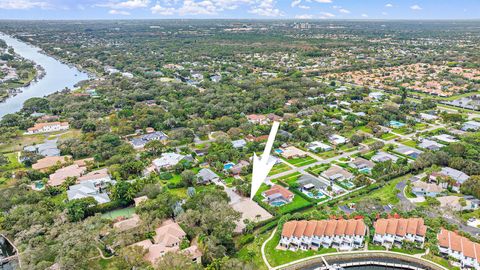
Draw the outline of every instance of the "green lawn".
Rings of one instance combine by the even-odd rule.
[[[417,147],[417,143],[414,141],[410,139],[406,139],[408,140],[402,140],[399,142],[405,145],[408,146],[415,148]]]
[[[30,145],[36,144],[43,143],[45,138],[45,135],[40,134],[36,134],[34,135],[23,135],[13,139],[10,143],[4,144],[0,144],[0,153],[4,153],[17,152],[23,150],[24,147]]]
[[[265,247],[265,251],[267,259],[272,266],[276,266],[291,262],[297,260],[308,257],[316,255],[329,253],[336,252],[336,249],[332,248],[323,248],[317,251],[311,250],[305,251],[301,251],[279,250],[275,249],[279,242],[280,238],[280,234],[277,232],[275,236],[267,243]]]
[[[415,248],[410,249],[406,249],[394,247],[389,251],[396,252],[397,252],[411,255],[424,253],[425,251],[426,250]]]
[[[400,128],[396,128],[391,131],[394,132],[394,133],[403,135],[412,133],[413,131],[412,129],[407,126],[404,126]]]
[[[285,182],[290,185],[290,184],[295,182],[302,174],[300,172],[296,172],[276,179],[272,181],[272,182],[276,182],[275,180],[281,180]]]
[[[282,214],[288,213],[307,206],[311,203],[302,197],[296,194],[292,202],[289,203],[278,207],[278,211],[281,215]]]
[[[386,140],[391,140],[397,138],[398,136],[391,133],[384,133],[383,135],[382,133],[381,139]]]
[[[450,263],[447,259],[440,257],[434,255],[430,253],[431,254],[426,255],[421,258],[423,258],[436,263],[448,269],[455,270],[460,270],[460,268],[456,267],[455,267],[452,265]]]
[[[379,245],[368,244],[368,250],[385,250],[387,249],[383,246]]]
[[[289,170],[292,169],[289,166],[283,163],[278,163],[280,164],[276,164],[272,169],[269,174],[269,176],[275,175]]]
[[[303,158],[285,159],[284,160],[293,165],[297,167],[300,167],[308,165],[316,162],[317,161],[313,158],[309,156],[307,156]]]
[[[102,218],[111,219],[111,220],[115,219],[119,217],[130,218],[135,212],[135,208],[133,207],[129,207],[127,208],[119,209],[104,213],[103,215],[102,213]]]
[[[363,143],[367,145],[369,145],[374,143],[378,140],[376,140],[372,138],[368,138],[366,139],[361,143]]]
[[[328,169],[330,166],[330,164],[321,164],[312,167],[307,170],[308,171],[314,174],[319,175],[324,171]]]
[[[369,194],[368,197],[377,200],[383,205],[391,204],[395,204],[399,202],[397,195],[399,191],[400,190],[396,189],[396,185],[403,180],[408,179],[412,176],[409,173],[408,175],[402,176],[394,179],[390,181],[381,188],[374,191]],[[344,203],[348,203],[352,202],[356,203],[356,202],[365,197],[358,197],[353,199],[346,202]]]
[[[17,169],[25,167],[23,165],[23,164],[18,161],[18,156],[16,152],[15,153],[11,153],[5,154],[9,162],[7,165],[0,167],[0,171],[8,171]]]
[[[361,127],[357,130],[363,131],[363,132],[372,134],[373,133],[372,129],[366,126],[363,126]]]
[[[239,260],[246,262],[252,263],[255,265],[254,269],[263,270],[267,270],[267,268],[263,261],[261,253],[261,247],[263,243],[270,235],[271,231],[258,235],[256,235],[253,242],[246,245],[241,248],[235,255]]]
[[[339,154],[334,151],[335,150],[330,150],[332,151],[321,152],[317,154],[316,155],[323,159],[326,159],[334,157],[338,155]]]

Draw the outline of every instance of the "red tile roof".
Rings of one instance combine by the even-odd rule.
[[[309,221],[301,220],[303,221],[289,221],[284,224],[282,230],[282,236],[290,238],[290,237],[294,236],[298,238],[304,236],[312,237],[312,235],[319,236],[333,236],[338,235],[340,236],[347,235],[351,236],[356,235],[364,236],[366,233],[366,226],[363,220],[359,219],[351,219],[347,220],[331,220]]]
[[[465,237],[459,235],[455,232],[450,231],[442,229],[437,236],[439,246],[444,248],[448,248],[452,250],[460,253],[467,257],[475,259],[476,261],[480,263],[480,244],[473,242],[469,239]]]
[[[270,196],[274,194],[281,194],[282,196],[283,197],[287,199],[291,198],[295,195],[292,192],[287,189],[283,187],[278,185],[274,185],[268,190],[263,193],[267,196]]]
[[[387,219],[379,219],[375,222],[374,226],[376,234],[384,235],[385,234],[404,236],[407,234],[417,235],[421,236],[425,236],[427,227],[424,224],[424,220],[421,218],[398,219],[394,218]]]

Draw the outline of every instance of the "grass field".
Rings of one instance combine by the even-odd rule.
[[[267,268],[263,261],[261,253],[261,247],[263,243],[270,235],[271,231],[255,236],[254,241],[244,246],[237,252],[235,256],[240,260],[253,263],[256,267],[253,269],[263,270],[267,270]]]
[[[104,213],[102,216],[102,218],[111,219],[111,220],[115,219],[119,217],[130,218],[135,212],[135,208],[133,207],[129,207],[127,208],[119,209]]]
[[[397,195],[399,191],[396,187],[397,184],[403,180],[409,179],[411,176],[409,173],[408,175],[402,176],[394,179],[390,181],[381,188],[378,189],[372,192],[368,195],[368,198],[371,198],[375,200],[378,200],[382,205],[395,204],[399,202]],[[344,203],[348,203],[353,202],[355,203],[359,201],[362,197],[358,197],[360,198],[355,198]]]
[[[331,166],[328,164],[319,164],[321,165],[317,165],[308,169],[308,171],[314,174],[319,175],[324,171],[328,169]]]
[[[406,139],[408,140],[404,140],[398,141],[401,143],[407,146],[409,146],[415,148],[417,147],[417,143],[414,141],[410,139]]]
[[[381,139],[386,140],[391,140],[397,138],[398,136],[391,133],[384,133],[383,135],[382,133]]]
[[[289,166],[283,163],[278,163],[280,164],[276,164],[272,169],[269,174],[269,176],[275,175],[289,170],[292,169]]]
[[[23,168],[23,164],[18,161],[18,156],[16,152],[15,153],[11,153],[5,154],[9,162],[8,164],[1,167],[0,166],[0,171],[7,171]]]
[[[272,182],[276,182],[275,180],[281,180],[285,182],[290,185],[290,184],[295,182],[302,174],[298,172],[297,172],[290,174],[276,179],[274,180],[272,180]]]
[[[337,155],[338,155],[334,150],[330,150],[332,151],[321,152],[317,154],[316,155],[323,159],[326,159],[334,157]]]
[[[317,161],[313,158],[309,156],[303,158],[285,159],[284,160],[293,165],[297,167],[300,167],[308,165],[316,162]]]

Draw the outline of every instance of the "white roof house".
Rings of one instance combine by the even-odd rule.
[[[455,138],[455,137],[448,134],[440,134],[442,135],[438,135],[431,137],[434,139],[444,142],[449,143],[458,142],[459,140]]]
[[[462,130],[466,131],[471,130],[476,130],[474,131],[480,130],[480,122],[474,121],[468,121],[464,123],[462,127]]]
[[[196,176],[197,178],[197,182],[200,183],[204,183],[213,182],[219,180],[219,176],[214,172],[211,170],[207,168],[203,168],[198,172]]]
[[[369,97],[373,99],[378,100],[382,99],[384,95],[382,92],[371,92],[370,94],[369,92]]]
[[[312,142],[306,147],[310,150],[315,152],[316,151],[319,149],[323,151],[327,151],[332,150],[332,148],[331,146],[324,143],[317,141],[313,141],[315,142]]]
[[[67,194],[68,200],[80,199],[89,197],[93,197],[99,204],[110,202],[110,199],[107,193],[103,192],[101,192],[101,190],[97,188],[94,181],[84,181],[79,184],[70,186],[68,191],[67,189]]]
[[[182,160],[186,157],[183,155],[171,152],[172,153],[163,153],[161,157],[154,160],[153,159],[153,164],[156,168],[158,170],[162,168],[170,168],[176,165]]]
[[[439,143],[435,141],[427,139],[423,139],[419,145],[417,145],[421,148],[427,149],[429,150],[436,151],[440,149],[446,145],[444,145]]]
[[[333,144],[336,145],[343,144],[347,142],[347,139],[344,137],[340,135],[334,134],[329,137],[329,141]]]
[[[238,140],[232,141],[232,144],[234,148],[241,148],[245,147],[247,143],[246,142],[244,139],[240,139]]]
[[[371,158],[372,161],[377,162],[384,162],[390,160],[394,162],[396,162],[398,159],[398,157],[394,155],[381,151],[380,151]]]

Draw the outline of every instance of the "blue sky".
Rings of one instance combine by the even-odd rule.
[[[367,0],[0,0],[0,19],[160,19],[183,18],[231,18],[239,19],[243,18],[256,19],[410,19],[480,19],[480,1],[476,0]]]

